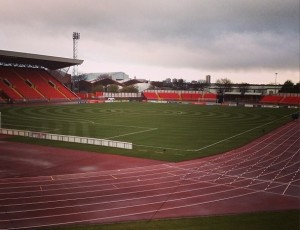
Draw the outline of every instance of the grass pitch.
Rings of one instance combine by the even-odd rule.
[[[37,131],[60,134],[101,138],[129,142],[133,142],[133,150],[126,150],[95,146],[62,142],[58,142],[17,137],[12,138],[12,140],[69,148],[81,149],[89,151],[121,154],[130,156],[148,158],[175,162],[203,157],[224,152],[241,146],[278,127],[291,120],[291,114],[297,110],[280,108],[280,109],[209,106],[204,106],[181,104],[126,103],[107,103],[105,104],[86,104],[51,106],[13,107],[1,108],[2,118],[2,127],[16,129]]]
[[[49,228],[45,228],[45,230],[110,230],[129,230],[152,229],[156,229],[161,230],[161,229],[184,230],[199,230],[197,229],[206,230],[254,230],[299,230],[299,210],[290,210],[292,211],[272,212],[252,213],[227,216],[222,216],[200,217],[191,218],[173,219],[146,221],[123,223],[110,224],[92,225]]]

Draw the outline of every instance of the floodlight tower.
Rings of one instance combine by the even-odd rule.
[[[73,59],[77,59],[78,55],[78,41],[80,38],[80,33],[76,32],[73,32]],[[73,76],[76,76],[78,74],[77,71],[77,66],[74,66],[73,69]]]
[[[277,74],[279,73],[275,73],[275,93],[276,95],[277,82]]]

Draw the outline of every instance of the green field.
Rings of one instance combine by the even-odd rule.
[[[198,217],[192,218],[172,219],[134,222],[110,224],[78,226],[64,227],[59,227],[45,228],[45,230],[116,230],[129,230],[152,229],[163,230],[161,229],[184,230],[233,230],[231,229],[238,230],[299,230],[299,210],[291,210],[293,211],[272,212],[268,212],[244,214],[225,216]]]
[[[2,127],[16,129],[37,131],[69,135],[92,137],[129,142],[133,142],[133,150],[124,150],[120,149],[87,145],[17,137],[10,140],[17,141],[70,148],[80,149],[97,152],[113,153],[131,156],[155,159],[175,162],[217,154],[243,145],[291,120],[291,116],[296,110],[283,108],[277,109],[212,106],[205,106],[182,104],[170,104],[136,103],[126,103],[84,104],[51,106],[11,107],[1,108],[2,120]]]

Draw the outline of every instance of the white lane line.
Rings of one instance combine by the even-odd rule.
[[[173,183],[177,184],[178,180],[172,180],[174,181],[170,181],[162,183],[155,183],[150,185],[150,186],[154,186],[154,189],[135,190],[134,192],[126,192],[111,194],[104,195],[90,196],[73,198],[61,199],[44,201],[32,202],[23,203],[9,204],[2,205],[3,207],[22,206],[24,205],[41,204],[56,203],[68,201],[74,201],[91,199],[107,197],[110,197],[122,195],[130,195],[138,193],[150,192],[161,191],[159,190],[169,189],[173,189],[178,187],[178,185],[173,186],[168,186],[162,187],[163,184]],[[223,185],[217,184],[213,184],[214,183],[209,182],[195,181],[188,181],[191,183],[188,183],[184,184],[180,183],[180,186],[184,188],[185,187],[197,185],[205,183],[209,183],[214,185],[210,185],[205,187],[201,187],[201,189],[207,189],[217,187]],[[145,187],[145,185],[137,185],[139,186],[124,187],[126,188],[121,187],[117,188],[120,190],[124,189],[133,188],[137,189],[140,187]],[[105,190],[101,190],[104,191],[108,191],[112,189],[107,189]],[[97,190],[93,191],[91,191],[92,193],[97,192]],[[85,194],[88,192],[83,192],[81,193]],[[159,185],[161,186],[156,186]]]
[[[56,207],[31,209],[27,209],[11,211],[7,211],[6,213],[13,213],[39,211],[50,210],[54,210],[67,208],[80,207],[85,207],[95,205],[99,205],[117,203],[129,201],[133,201],[146,199],[158,197],[164,197],[172,195],[177,195],[181,193],[200,191],[206,189],[214,188],[218,187],[222,187],[226,186],[231,188],[228,190],[220,190],[216,192],[208,193],[201,193],[201,195],[196,195],[200,197],[212,195],[225,192],[230,191],[237,189],[241,189],[235,187],[221,184],[206,186],[208,187],[203,187],[190,189],[189,190],[187,185],[182,185],[178,186],[173,186],[168,189],[170,189],[183,188],[183,190],[175,192],[161,193],[155,194],[157,195],[152,194],[144,196],[131,198],[125,198],[117,200],[110,200],[98,202],[79,204],[72,205],[68,205]],[[105,195],[103,196],[98,196],[102,198],[112,197],[115,196],[115,195]],[[154,189],[157,191],[167,189],[165,188],[161,188],[159,189]],[[126,193],[124,194],[115,194],[117,195],[116,196],[125,195],[130,195]],[[147,190],[145,191],[138,192],[139,193],[145,193],[149,191]],[[129,194],[135,194],[136,192],[132,192]],[[140,203],[140,205],[146,204],[148,203]],[[196,185],[192,183],[188,185]],[[186,196],[185,198],[187,199],[190,197]],[[5,207],[12,207],[7,205],[6,205]],[[78,201],[77,198],[76,201]]]
[[[92,172],[81,173],[71,174],[59,175],[55,175],[56,179],[56,181],[58,181],[62,182],[67,180],[70,181],[79,179],[83,179],[104,177],[110,175],[108,174],[120,175],[137,172],[141,172],[152,171],[156,170],[165,169],[164,166],[173,167],[167,165],[171,163],[159,163],[155,165],[144,166],[140,166],[129,168],[114,170],[108,170]],[[15,184],[19,184],[38,183],[49,182],[48,177],[50,176],[39,176],[35,177],[13,178],[14,180],[16,179],[20,179],[17,181],[9,181],[8,182],[6,178],[0,179],[0,185]],[[23,181],[26,179],[31,179],[33,178],[45,178],[45,180]],[[33,187],[31,186],[23,186],[26,187]],[[71,182],[67,184],[72,184],[72,182]],[[70,178],[69,177],[69,176],[74,176]],[[91,176],[86,176],[86,175],[90,175]],[[78,183],[80,182],[76,182],[74,183]]]
[[[293,181],[294,183],[294,180],[295,176],[299,173],[300,169],[300,166],[298,169],[293,176],[293,177],[286,187],[282,194],[283,195],[285,195],[286,192],[290,186]]]
[[[101,184],[101,186],[104,186],[109,184],[111,180],[110,179],[107,179],[103,180],[94,180],[77,182],[65,183],[60,183],[52,185],[52,184],[46,185],[48,184],[42,184],[43,186],[49,188],[46,190],[50,191],[54,191],[57,190],[61,191],[61,189],[49,189],[53,186],[66,185],[74,185],[78,184],[78,186],[69,188],[66,187],[65,190],[69,190],[73,189],[80,188],[80,189],[84,187],[87,188],[91,188],[99,185],[99,182],[103,182],[107,181],[107,183],[105,184]],[[131,172],[134,173],[132,176],[123,177],[122,179],[130,179],[134,180],[136,177],[136,173],[142,172],[144,176],[152,176],[159,175],[159,177],[155,177],[148,180],[163,179],[166,177],[161,177],[161,170],[165,170],[167,168],[160,168],[152,170],[151,169],[146,171],[154,172],[155,170],[159,170],[159,172],[157,172],[145,175],[145,172],[141,171],[135,172],[137,171]],[[189,173],[194,170],[195,172],[194,167],[192,170],[168,165],[168,169],[172,168],[171,169],[173,170],[163,171],[164,173],[179,172],[186,171]],[[211,174],[222,176],[224,176],[227,174],[217,172],[213,172],[204,170],[199,170],[199,168],[198,167],[196,173],[204,173],[206,174],[198,178],[199,179],[204,176],[205,176],[210,173]],[[34,185],[30,186],[24,186],[21,188],[37,188],[35,187],[39,185]],[[281,169],[264,174],[265,175],[278,172]],[[9,187],[7,188],[2,188],[5,189],[18,189],[18,187]],[[294,163],[288,167],[290,167],[295,166],[293,165],[300,163],[298,162],[292,162]],[[248,173],[253,173],[260,170],[261,169],[257,169],[250,172]],[[129,175],[125,173],[121,173],[114,176],[123,175]],[[20,192],[16,191],[13,193],[24,193],[25,191],[24,190]],[[258,177],[256,176],[256,177],[248,178],[254,180]],[[34,192],[33,190],[29,190],[26,192]],[[93,185],[92,186],[88,185],[88,184],[93,183]],[[179,176],[183,176],[180,172]],[[5,193],[1,193],[3,194],[6,195],[6,191]],[[87,184],[87,185],[83,186],[83,184]],[[186,173],[182,174],[185,175]],[[123,182],[119,183],[122,184]]]
[[[43,218],[67,216],[71,216],[81,214],[93,213],[98,212],[103,212],[115,210],[125,209],[143,206],[146,205],[160,204],[166,200],[161,200],[163,201],[159,201],[144,203],[137,204],[118,207],[110,208],[99,209],[93,210],[89,210],[81,212],[75,212],[56,214],[52,215],[38,216],[16,218],[10,217],[11,221],[26,220],[30,219],[31,220],[39,219]],[[167,203],[168,202],[173,202],[182,201],[190,199],[197,198],[214,195],[218,194],[222,194],[225,195],[226,193],[241,190],[247,191],[251,191],[251,193],[257,193],[260,191],[252,191],[251,189],[247,188],[239,188],[231,186],[227,186],[229,187],[229,189],[213,192],[212,193],[189,196],[181,197],[182,198],[168,199]],[[121,201],[119,201],[108,201],[104,203],[117,203]],[[133,198],[131,199],[125,199],[125,201],[129,201],[135,199]],[[219,199],[217,200],[223,200],[223,198]],[[162,195],[160,194],[159,193],[158,197]],[[168,194],[172,194],[174,193],[170,193]],[[177,192],[180,193],[182,192]],[[152,196],[147,196],[150,197]]]
[[[70,221],[55,223],[41,224],[39,225],[21,226],[14,229],[22,229],[35,228],[46,227],[62,225],[77,224],[82,223],[82,224],[86,223],[90,223],[94,221],[102,221],[110,219],[118,219],[123,217],[138,216],[136,215],[152,214],[158,211],[156,210],[152,210],[148,211],[131,213],[120,215],[106,217],[92,218],[86,219],[84,220]],[[178,206],[170,208],[166,208],[159,210],[159,212],[172,210],[181,208],[185,208],[195,206],[212,203],[233,199],[250,195],[254,194],[259,192],[248,192],[250,193],[241,194],[229,197],[214,200],[210,201],[196,203],[185,205]],[[53,216],[48,216],[51,217]]]
[[[111,183],[112,179],[105,179],[103,180],[96,180],[81,182],[66,183],[52,184],[43,184],[44,187],[47,187],[47,191],[56,191],[69,190],[73,190],[77,188],[81,189],[84,188],[89,188],[108,185]],[[152,178],[144,180],[144,181],[151,180],[164,179],[169,177],[167,176],[162,176],[162,173],[167,174],[170,172],[174,172],[183,171],[180,169],[173,169],[175,170],[167,171],[161,171],[161,170],[157,172],[149,174],[140,174],[138,173],[131,176],[123,177],[121,178],[117,178],[118,175],[114,174],[115,175],[108,175],[115,180],[118,179],[122,180],[127,179],[131,179],[131,181],[127,181],[118,183],[119,184],[127,183],[135,181],[137,176],[141,177],[139,178],[153,176]],[[20,191],[9,192],[11,193],[9,194],[21,194],[25,192],[35,192],[38,185],[34,185],[30,186],[24,186],[20,188],[34,188],[34,190]],[[12,189],[18,189],[18,187],[10,187],[6,188],[3,188],[3,190]],[[75,185],[73,184],[78,184],[78,186],[68,187],[65,186],[68,185]],[[60,188],[50,188],[53,187],[64,185],[64,188],[58,187]],[[8,193],[5,192],[1,192],[0,195],[4,195]],[[104,184],[98,184],[101,182],[107,182]],[[91,185],[82,185],[84,184],[93,184]],[[117,184],[117,182],[113,181],[113,183]]]
[[[42,195],[37,195],[25,197],[6,198],[0,199],[1,200],[7,200],[33,198],[64,195],[79,194],[84,192],[75,192],[73,191],[77,188],[81,189],[85,187],[85,188],[89,188],[98,187],[99,182],[91,181],[89,182],[94,184],[91,186],[83,186],[81,185],[76,187],[66,188],[63,190],[70,190],[73,192],[68,192],[60,194],[45,195],[41,196]],[[200,178],[206,177],[212,175],[217,176],[221,176],[225,174],[220,173],[216,173],[204,171],[199,171],[183,170],[188,172],[189,173],[187,174],[196,173],[203,173],[202,177],[197,177],[199,182]],[[145,181],[143,182],[156,180],[158,179],[162,179],[164,180],[170,178],[170,176],[167,176],[161,177],[161,172],[157,172],[159,173],[150,174],[146,175],[148,176],[158,175],[158,177],[142,180]],[[174,172],[182,172],[182,170],[176,170],[176,168],[175,167],[175,171],[167,171],[166,173],[170,175],[174,175],[181,178],[182,180],[182,177],[186,176],[187,173],[184,173],[174,174]],[[119,185],[131,183],[135,183],[136,175],[135,175],[131,177],[121,178],[124,179],[132,179],[129,181],[117,183],[115,182],[112,183]],[[255,181],[261,181],[269,183],[271,181],[269,180],[264,180],[256,178],[250,177],[240,177],[246,180],[250,180],[248,179]],[[106,184],[101,184],[100,187],[110,186],[111,180],[107,180]],[[148,186],[167,183],[169,182],[161,182],[159,183],[147,184],[144,186]],[[100,191],[105,191],[110,189],[97,189],[99,190],[93,190],[87,191],[85,192]],[[60,191],[63,189],[47,189],[47,191]],[[263,175],[267,175],[275,173],[280,170],[279,168],[277,171],[273,171],[265,174]],[[225,175],[228,177],[232,178],[236,178],[236,175]],[[300,162],[295,162],[291,165],[287,167],[292,167]],[[277,182],[276,183],[283,185],[287,185],[287,183]],[[126,188],[130,188],[130,185],[129,187],[123,187],[124,189]],[[24,193],[24,191],[22,191],[18,193]],[[1,193],[5,195],[7,193]],[[288,175],[288,174],[283,176],[283,177]],[[250,183],[248,186],[252,185]],[[136,186],[131,186],[131,187],[135,187]],[[293,174],[294,172],[290,173]],[[35,191],[38,192],[38,190]],[[207,181],[202,181],[205,182]]]
[[[283,136],[287,134],[285,133],[291,132],[289,126],[286,126],[282,129],[280,129],[270,135],[254,145],[251,144],[249,148],[238,150],[238,152],[235,150],[229,152],[216,157],[207,162],[210,163],[214,163],[216,162],[220,165],[216,168],[220,168],[224,165],[227,165],[228,167],[228,162],[233,161],[237,159],[242,159],[248,155],[251,154],[250,150],[255,148],[260,145],[264,145],[263,148],[259,148],[259,149],[254,151],[258,152],[262,150],[262,149],[266,148],[265,144],[267,141],[267,146],[268,146],[272,143],[274,143],[275,143],[277,139],[282,137]],[[182,164],[180,163],[181,166],[187,166],[191,165],[191,163],[186,164]],[[280,136],[275,139],[272,139],[272,138],[277,135],[280,134]],[[229,160],[225,161],[223,159],[229,158]],[[282,134],[281,133],[286,130],[288,131]],[[249,154],[245,155],[245,152],[249,152]],[[219,164],[219,161],[223,162],[221,163],[223,164]],[[271,139],[271,142],[268,142],[269,139]],[[242,154],[243,154],[242,157],[238,157]],[[204,166],[205,168],[206,164],[202,166],[203,168]],[[193,164],[198,164],[198,162],[194,163]],[[233,158],[232,156],[233,154]]]
[[[42,225],[44,224],[31,226],[18,227],[18,229],[30,228],[34,228],[46,226],[61,225],[79,223],[83,223],[87,222],[104,220],[113,219],[117,219],[121,217],[126,217],[139,215],[146,214],[152,214],[156,212],[158,213],[160,212],[173,210],[196,206],[223,201],[242,197],[254,194],[259,192],[254,191],[256,192],[251,191],[251,192],[244,193],[219,199],[211,200],[183,205],[173,207],[169,208],[164,208],[160,210],[155,209],[153,210],[149,210],[141,212],[136,212],[119,215],[113,216],[109,216],[96,218],[92,218],[92,219],[88,218],[84,220],[80,220],[64,222],[60,223],[48,224]],[[70,214],[68,215],[84,214],[88,213],[97,212],[98,211],[94,211],[90,212],[83,212]],[[145,205],[150,205],[161,204],[161,202],[153,202],[151,203]],[[56,216],[58,215],[52,215],[50,216],[45,216],[40,218],[51,218]],[[125,207],[127,208],[125,209],[138,207],[137,205],[133,205],[131,206]],[[25,219],[24,217],[24,219],[12,219],[12,221],[21,220],[21,221]],[[110,209],[106,210],[100,210],[102,211],[100,212],[112,210]],[[32,218],[26,218],[26,219],[30,219]],[[34,218],[32,219],[37,219],[38,218]],[[174,201],[176,200],[171,200]]]
[[[118,187],[114,184],[112,184],[114,188],[118,189]],[[102,197],[102,196],[101,195],[101,197]]]
[[[225,167],[232,167],[230,166],[232,165],[234,166],[236,165],[235,161],[239,159],[240,159],[243,161],[245,160],[242,160],[246,157],[253,155],[253,153],[246,154],[248,155],[243,154],[242,157],[237,157],[246,151],[244,150],[238,152],[234,152],[236,153],[232,158],[232,154],[231,154],[227,157],[230,159],[226,161],[222,160],[222,164],[220,164],[209,171],[215,171],[221,169],[222,166],[225,165]],[[275,142],[279,139],[277,138],[278,139],[273,139],[271,143],[269,143],[262,148],[260,148],[254,151],[254,153],[258,153],[261,152],[267,147],[271,144]],[[258,159],[263,156],[268,155],[268,152],[267,153],[263,153],[263,155],[259,155],[259,156],[255,158],[252,158],[248,161],[254,161],[252,160]],[[274,151],[279,147],[278,144],[272,149],[267,151],[269,151],[270,152]],[[205,164],[200,167],[201,168],[206,167],[207,164]],[[230,165],[229,162],[232,161],[234,163]],[[264,144],[265,140],[262,142],[260,143]],[[273,159],[277,157],[275,156],[271,158]],[[212,162],[216,162],[213,160],[209,161]],[[189,165],[184,165],[180,164],[183,166],[187,166]],[[218,157],[218,159],[221,159],[221,157]],[[295,133],[291,134],[294,135],[295,135]],[[245,166],[244,168],[247,167],[249,166]],[[245,150],[247,151],[249,150],[247,149]],[[282,136],[278,137],[281,138],[281,137]],[[238,168],[241,169],[243,169],[242,168]],[[223,154],[226,155],[228,154]],[[196,164],[195,162],[194,164]]]
[[[286,163],[284,166],[284,167],[281,168],[276,175],[271,181],[265,189],[268,189],[271,185],[279,176],[283,170],[287,168],[287,166],[293,158],[300,150],[300,147],[297,152],[295,152],[291,158]],[[278,156],[280,157],[285,151],[280,155]]]
[[[148,192],[152,192],[167,189],[173,189],[179,186],[169,186],[163,187],[163,184],[172,183],[178,183],[179,180],[168,181],[168,182],[150,184],[145,186],[154,186],[155,189],[137,190],[133,192],[126,192],[111,194],[94,196],[80,197],[68,199],[58,199],[49,201],[27,202],[20,203],[14,204],[6,204],[1,206],[8,207],[41,204],[56,203],[70,201],[75,201],[84,200],[107,197],[111,197],[123,195],[129,195],[139,193]],[[214,180],[205,180],[199,181],[196,176],[192,178],[186,179],[183,180],[190,182],[185,184],[179,183],[181,188],[187,188],[191,186],[197,186],[201,184],[213,184],[209,185],[203,187],[183,190],[179,192],[191,192],[189,191],[208,189],[221,186],[234,187],[232,188],[250,189],[257,192],[257,189],[249,188],[249,185],[239,186],[230,184],[230,182],[226,183],[219,183],[217,184],[212,181]],[[261,180],[257,179],[258,183],[252,184],[251,187],[270,182],[267,180]],[[144,187],[144,185],[137,185],[139,186],[121,187],[118,189],[123,189]],[[81,192],[77,193],[73,193],[72,195],[79,194],[86,194],[89,192],[93,193],[98,191],[93,189],[92,191]],[[267,193],[280,195],[276,192],[266,191],[262,189],[258,189],[259,191]],[[279,187],[287,183],[275,182],[277,184],[271,188]],[[246,177],[241,180],[235,183],[239,183],[250,180],[252,178],[246,178]],[[109,191],[113,189],[105,189],[99,191]],[[235,176],[228,175],[229,178],[235,178]],[[299,196],[285,195],[291,197],[297,197]],[[69,195],[67,194],[59,194],[56,196],[65,195]],[[156,190],[157,185],[161,185]],[[177,175],[178,178],[181,175]],[[20,199],[23,201],[25,199]],[[167,195],[169,194],[164,194]]]

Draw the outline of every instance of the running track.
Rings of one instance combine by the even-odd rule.
[[[29,229],[48,226],[115,222],[137,220],[147,220],[178,217],[231,214],[246,212],[299,209],[300,201],[300,122],[292,122],[243,147],[217,156],[196,160],[178,163],[159,163],[141,167],[133,167],[114,170],[59,175],[0,179],[0,229]]]

